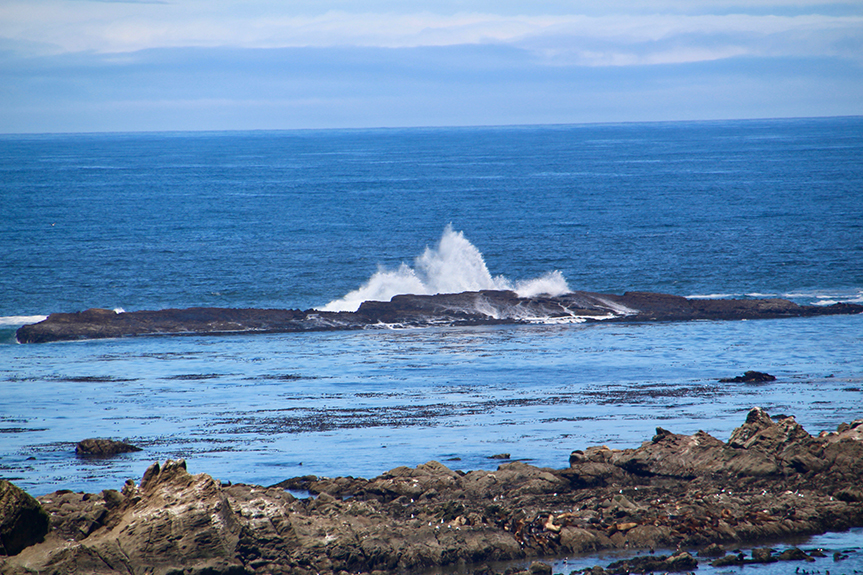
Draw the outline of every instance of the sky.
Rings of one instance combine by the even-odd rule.
[[[589,123],[863,115],[863,2],[784,0],[605,0],[536,0],[529,2],[470,0],[315,0],[0,0],[0,133],[281,129]]]

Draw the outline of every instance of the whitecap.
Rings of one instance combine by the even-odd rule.
[[[740,297],[741,294],[727,293],[716,293],[714,294],[692,294],[685,297],[688,299],[727,299],[731,298]]]
[[[30,315],[28,316],[6,316],[0,317],[0,326],[5,327],[12,327],[38,323],[47,319],[47,315]]]

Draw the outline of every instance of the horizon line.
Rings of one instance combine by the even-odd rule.
[[[421,130],[488,129],[499,129],[555,127],[607,126],[645,124],[685,124],[735,122],[808,120],[845,119],[863,118],[863,114],[846,114],[848,115],[802,116],[781,116],[777,117],[759,116],[736,118],[710,118],[690,120],[637,120],[558,123],[471,124],[451,125],[407,125],[352,127],[290,128],[263,129],[259,128],[241,129],[162,130],[84,131],[8,132],[0,131],[0,138],[12,137],[77,135],[82,136],[117,135],[174,135],[197,134],[228,134],[290,132],[323,132]]]

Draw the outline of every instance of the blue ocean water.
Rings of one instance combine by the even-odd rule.
[[[558,269],[575,289],[617,292],[638,289],[690,294],[743,293],[859,294],[863,281],[863,200],[863,118],[537,127],[273,132],[0,136],[0,239],[3,273],[0,279],[0,316],[29,315],[103,307],[129,310],[192,306],[315,307],[357,288],[380,264],[392,269],[436,242],[449,222],[484,255],[490,271],[518,281]]]
[[[636,290],[704,297],[779,296],[814,304],[863,300],[863,118],[812,119],[565,126],[324,131],[0,136],[0,474],[36,495],[62,488],[96,491],[139,478],[151,461],[185,456],[192,472],[205,472],[223,480],[270,484],[298,474],[375,476],[397,465],[416,465],[435,458],[457,469],[495,468],[500,452],[544,466],[566,467],[571,450],[599,444],[629,448],[650,437],[658,425],[681,434],[704,430],[725,441],[753,404],[796,417],[812,434],[863,416],[863,316],[732,322],[507,326],[323,333],[145,338],[31,345],[14,343],[14,328],[49,313],[99,307],[132,310],[196,306],[307,308],[323,306],[366,284],[420,271],[427,246],[439,275],[461,275],[466,249],[450,253],[438,241],[458,233],[483,260],[489,277],[515,283],[558,271],[572,289],[619,293]],[[87,437],[126,438],[144,451],[101,462],[76,460],[73,444]],[[778,380],[760,385],[718,383],[751,368],[772,373]]]

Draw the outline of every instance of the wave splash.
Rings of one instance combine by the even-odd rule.
[[[361,287],[317,309],[321,311],[356,311],[364,301],[389,301],[393,296],[402,294],[429,295],[486,290],[512,290],[522,297],[532,297],[540,295],[558,296],[571,291],[562,274],[556,270],[530,280],[512,282],[503,276],[491,276],[480,251],[464,237],[462,232],[453,230],[452,225],[447,225],[437,246],[433,248],[428,247],[414,262],[413,268],[404,263],[394,270],[389,270],[382,267]]]
[[[25,325],[37,323],[47,319],[48,315],[29,315],[27,316],[6,316],[0,317],[0,328],[17,328]]]

